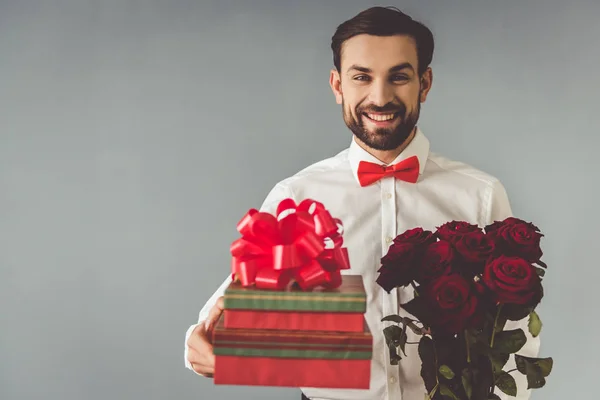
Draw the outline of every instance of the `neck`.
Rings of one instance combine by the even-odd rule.
[[[385,164],[389,164],[408,146],[415,136],[417,127],[415,127],[405,141],[401,145],[396,148],[392,150],[377,150],[370,147],[362,141],[357,137],[355,135],[355,139],[358,145],[370,154]]]

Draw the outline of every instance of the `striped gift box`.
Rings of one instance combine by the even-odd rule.
[[[349,388],[364,389],[369,388],[373,340],[367,324],[363,322],[363,329],[359,332],[295,331],[255,329],[234,329],[225,327],[222,316],[213,330],[213,344],[215,360],[214,384],[276,386],[302,387]]]
[[[296,286],[290,285],[283,290],[277,290],[257,289],[253,287],[244,287],[238,282],[232,282],[225,292],[224,297],[225,318],[224,323],[225,328],[234,328],[321,331],[337,331],[362,332],[364,328],[364,314],[366,310],[366,293],[361,275],[342,275],[342,284],[336,289],[327,289],[320,287],[307,291],[302,290]]]

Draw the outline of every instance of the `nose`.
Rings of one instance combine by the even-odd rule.
[[[371,89],[370,100],[373,104],[377,106],[382,107],[389,103],[393,101],[394,97],[393,91],[391,87],[388,83],[383,80],[373,82]]]

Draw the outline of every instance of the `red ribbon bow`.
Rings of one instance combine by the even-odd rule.
[[[254,285],[258,288],[282,290],[293,278],[304,291],[321,285],[327,288],[337,288],[341,283],[341,270],[350,268],[347,249],[342,247],[343,241],[341,220],[333,218],[321,203],[308,199],[303,201],[298,205],[291,199],[284,199],[278,206],[276,216],[253,209],[249,210],[236,227],[243,236],[231,244],[232,264],[232,279],[240,281],[243,286]],[[332,244],[332,248],[325,248],[326,241]]]
[[[365,161],[360,161],[357,172],[358,178],[361,186],[366,186],[371,184],[386,176],[393,176],[398,179],[412,183],[417,182],[419,174],[419,161],[416,156],[412,156],[393,165],[387,166],[377,164]]]

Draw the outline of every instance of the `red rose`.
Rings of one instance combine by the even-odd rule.
[[[381,258],[382,265],[389,264],[393,264],[410,262],[413,258],[414,254],[414,248],[412,245],[408,244],[397,243],[390,246],[385,256]]]
[[[406,286],[415,280],[417,270],[414,266],[419,264],[419,258],[426,247],[431,243],[435,242],[436,238],[431,231],[426,231],[419,227],[406,231],[395,238],[387,253],[381,260],[381,267],[378,271],[380,274],[376,281],[381,287],[389,293],[393,288]]]
[[[538,262],[542,256],[542,251],[540,247],[540,240],[543,236],[535,225],[526,222],[516,218],[510,217],[503,221],[486,226],[487,235],[496,242],[496,246],[500,254],[522,258],[530,262]]]
[[[478,299],[472,285],[460,275],[456,274],[450,274],[452,275],[442,276],[429,284],[423,290],[422,295],[430,306],[433,312],[431,318],[431,322],[432,330],[442,333],[452,334],[461,332],[472,324],[472,320],[478,308]]]
[[[380,274],[376,281],[381,287],[389,293],[394,288],[408,285],[414,280],[415,270],[414,265],[415,247],[410,244],[397,243],[390,246],[386,255],[381,260],[381,266],[378,271]]]
[[[490,260],[486,265],[483,276],[483,280],[486,285],[494,294],[498,303],[505,303],[525,305],[540,298],[542,288],[540,279],[531,263],[521,258],[502,256]]]
[[[486,260],[494,253],[495,245],[494,241],[480,231],[475,231],[464,235],[455,241],[454,245],[457,251],[461,256],[465,266],[468,271],[474,274],[478,274],[482,272]]]
[[[520,224],[524,224],[534,231],[540,232],[539,228],[533,224],[514,217],[509,217],[501,221],[495,221],[494,223],[490,224],[485,227],[485,232],[488,233],[498,229],[500,227],[507,225]]]
[[[478,232],[483,232],[479,226],[463,221],[452,221],[444,224],[438,227],[435,234],[438,237],[443,240],[447,240],[452,242],[458,239],[464,235],[469,233]]]
[[[405,244],[420,248],[436,241],[436,238],[433,232],[427,230],[423,230],[423,228],[419,227],[408,230],[401,234],[397,236],[394,240],[394,244]]]
[[[419,267],[417,283],[424,284],[441,276],[450,274],[452,269],[452,262],[454,258],[454,250],[451,244],[446,241],[438,241],[428,246],[425,251]]]

